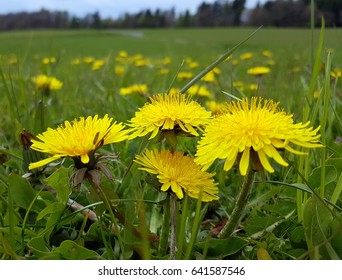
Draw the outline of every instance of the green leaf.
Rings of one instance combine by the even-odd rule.
[[[333,237],[331,243],[332,246],[338,256],[342,259],[342,224],[341,222],[342,218],[342,214],[340,213],[339,217],[335,217],[334,221],[332,222],[331,229]]]
[[[327,206],[317,199],[318,198],[312,197],[314,198],[309,198],[304,206],[303,213],[303,224],[306,241],[308,246],[309,250],[315,251],[315,249],[319,250],[320,258],[329,259],[329,254],[326,246],[320,246],[324,243],[329,244],[327,240],[330,235],[330,226],[333,219],[332,213]],[[316,258],[316,256],[311,255],[312,258]]]
[[[325,186],[337,180],[337,175],[338,177],[337,171],[335,166],[331,165],[326,165],[325,168],[325,181],[324,179]],[[318,167],[314,169],[309,177],[308,181],[310,186],[314,188],[318,188],[320,186],[321,178],[321,171],[322,167]]]
[[[54,251],[58,253],[61,257],[62,259],[75,260],[97,259],[99,259],[102,257],[94,251],[87,249],[79,245],[75,242],[70,240],[66,240],[62,242],[60,246],[54,249]]]
[[[42,219],[44,217],[49,214],[53,214],[60,213],[65,209],[65,205],[58,202],[55,202],[50,204],[39,213],[37,217],[37,221]],[[60,216],[61,216],[61,214],[57,215]]]
[[[46,183],[51,187],[56,190],[57,194],[57,198],[59,202],[65,205],[67,203],[71,190],[68,183],[69,183],[69,170],[66,168],[62,167],[58,169],[45,180]]]
[[[22,208],[27,209],[35,198],[36,196],[36,191],[35,191],[27,180],[16,174],[13,173],[9,175],[8,180],[9,186],[11,193],[13,199],[18,206]],[[35,210],[34,207],[33,210]]]
[[[209,241],[201,242],[195,244],[195,248],[198,250],[202,250],[203,251],[205,247],[208,247],[207,256],[212,257],[224,257],[235,254],[248,244],[249,243],[245,240],[237,237],[230,237],[226,239],[210,239]]]

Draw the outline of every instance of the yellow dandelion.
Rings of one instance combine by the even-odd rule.
[[[76,58],[72,60],[71,63],[73,65],[79,65],[81,62],[79,58]]]
[[[243,91],[245,88],[245,86],[243,82],[241,81],[234,81],[233,83],[233,87],[241,91]]]
[[[165,75],[169,74],[170,70],[166,68],[162,68],[159,70],[159,74],[164,75]]]
[[[42,59],[42,63],[46,65],[56,63],[57,59],[56,61],[56,58],[52,57],[46,57]]]
[[[177,79],[182,80],[191,79],[193,77],[193,73],[184,71],[178,73]]]
[[[198,199],[200,198],[202,201],[206,202],[219,199],[218,195],[218,188],[212,177],[216,174],[202,171],[200,166],[197,165],[191,157],[180,152],[176,152],[172,153],[166,149],[159,152],[156,150],[151,151],[147,150],[142,156],[137,155],[134,161],[142,166],[139,169],[155,175],[161,185],[161,191],[165,192],[171,189],[171,190],[179,199],[183,198],[185,192],[191,197]]]
[[[330,76],[334,78],[341,77],[342,77],[342,70],[338,68],[335,68],[331,70]]]
[[[63,83],[56,78],[41,74],[42,75],[38,75],[32,78],[32,80],[35,84],[37,89],[44,90],[58,90],[62,88],[63,84]]]
[[[119,65],[115,67],[115,71],[114,69],[116,75],[123,75],[125,72],[125,67],[120,65]]]
[[[255,76],[260,76],[270,73],[271,69],[268,67],[260,66],[256,66],[258,67],[249,68],[247,71],[247,73]]]
[[[203,131],[204,126],[208,124],[212,114],[204,109],[200,104],[192,100],[189,96],[176,92],[178,93],[160,94],[150,97],[150,102],[146,104],[135,113],[135,116],[131,119],[129,125],[132,133],[131,138],[144,136],[151,133],[150,139],[154,138],[160,130],[163,131],[179,131],[196,136],[198,136],[196,129]]]
[[[101,59],[99,59],[94,61],[93,60],[92,67],[92,71],[95,71],[100,69],[105,65],[105,61]]]
[[[123,141],[127,139],[127,130],[124,130],[124,124],[115,122],[106,115],[102,118],[98,118],[98,114],[93,117],[90,116],[86,118],[82,117],[78,120],[76,119],[72,122],[67,121],[56,129],[49,128],[44,132],[36,136],[36,139],[31,140],[32,144],[31,149],[51,155],[51,156],[43,160],[34,163],[30,163],[29,170],[44,166],[51,162],[64,157],[70,157],[74,159],[75,163],[77,162],[81,165],[94,164],[92,162],[95,151],[104,145]]]
[[[214,72],[212,71],[209,72],[202,77],[201,80],[205,82],[210,83],[216,82],[216,77]]]
[[[317,135],[319,128],[314,129],[309,126],[309,122],[295,124],[291,115],[278,108],[279,103],[277,103],[272,100],[264,100],[261,98],[253,97],[250,105],[247,98],[238,102],[234,101],[227,105],[228,113],[220,116],[213,120],[206,128],[205,132],[198,145],[195,162],[207,168],[217,159],[225,159],[224,170],[230,170],[237,158],[240,158],[239,169],[241,174],[245,175],[248,169],[251,158],[257,168],[261,167],[271,173],[275,171],[267,158],[272,158],[279,164],[283,166],[288,166],[288,163],[280,155],[279,151],[284,149],[295,154],[301,155],[306,153],[295,150],[292,145],[308,148],[317,148],[322,146],[318,141],[320,135]]]
[[[262,54],[264,57],[271,58],[273,56],[272,52],[268,50],[264,50],[263,52],[262,50]]]
[[[213,101],[210,101],[206,102],[206,106],[212,113],[215,116],[221,115],[228,112],[227,107],[227,106],[226,102],[218,102],[211,100]]]
[[[249,52],[247,52],[240,55],[240,60],[247,60],[252,58],[253,57],[253,53]]]
[[[90,64],[94,62],[95,61],[94,57],[88,56],[89,57],[84,57],[83,60],[84,63]]]
[[[258,84],[249,84],[248,87],[249,90],[252,91],[257,91],[258,89]]]
[[[238,65],[239,64],[239,60],[238,59],[234,59],[232,62],[232,65]]]
[[[191,61],[188,63],[188,67],[193,69],[199,67],[199,63],[195,61]]]
[[[196,95],[204,97],[212,97],[212,95],[211,93],[205,86],[193,85],[186,91],[191,95]]]
[[[119,93],[122,95],[128,95],[132,94],[137,93],[141,95],[146,95],[148,92],[148,86],[145,84],[133,84],[133,85],[126,87],[121,87]]]

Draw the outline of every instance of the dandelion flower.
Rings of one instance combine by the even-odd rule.
[[[176,152],[172,153],[166,149],[159,152],[156,150],[151,151],[147,150],[142,156],[137,155],[134,161],[142,166],[139,169],[155,175],[161,185],[161,191],[167,192],[171,187],[171,191],[174,192],[179,199],[183,198],[185,191],[189,196],[206,202],[220,199],[217,195],[218,191],[217,185],[212,178],[216,174],[202,171],[200,166],[197,165],[190,156],[185,155],[181,152]]]
[[[269,67],[259,66],[257,67],[249,68],[247,71],[247,73],[255,76],[260,76],[270,73],[271,69]]]
[[[32,139],[31,149],[52,155],[52,156],[40,161],[29,164],[29,170],[36,168],[41,167],[55,160],[65,157],[72,157],[77,162],[84,165],[90,164],[95,151],[104,145],[112,143],[120,142],[127,139],[127,130],[124,130],[124,124],[113,122],[113,120],[106,115],[102,118],[98,118],[98,114],[93,117],[90,116],[86,118],[82,117],[78,120],[76,119],[72,122],[67,121],[56,129],[49,128],[44,132],[36,136],[37,139]]]
[[[63,83],[56,78],[45,75],[41,74],[43,75],[38,75],[32,78],[32,80],[35,84],[37,89],[46,90],[58,90],[62,88],[63,84]]]
[[[160,130],[165,131],[181,131],[194,136],[198,136],[196,129],[203,131],[204,126],[208,124],[211,117],[211,113],[207,111],[198,103],[190,99],[190,97],[180,93],[170,93],[168,94],[160,94],[150,97],[150,102],[146,104],[135,113],[135,116],[131,119],[129,125],[132,133],[131,138],[144,136],[151,132],[150,139],[154,138]]]
[[[253,53],[249,52],[247,52],[240,55],[240,60],[248,60],[252,58],[253,57]]]
[[[93,60],[92,67],[92,71],[95,71],[100,69],[105,65],[105,61],[101,59],[99,59],[94,61]]]
[[[208,98],[212,97],[212,95],[211,93],[205,86],[193,85],[186,91],[191,95],[196,95],[204,97],[208,97]]]
[[[283,166],[288,166],[288,163],[280,155],[279,151],[284,149],[294,154],[302,155],[306,153],[295,150],[292,145],[308,148],[317,148],[323,146],[317,142],[320,136],[316,134],[320,127],[315,128],[309,127],[310,122],[304,123],[294,123],[293,116],[278,108],[279,103],[269,100],[263,100],[262,98],[252,97],[250,105],[247,98],[238,102],[234,101],[227,105],[228,113],[220,116],[215,119],[206,127],[205,132],[198,144],[195,161],[197,164],[202,165],[204,170],[210,166],[217,159],[225,159],[224,170],[230,170],[237,158],[240,158],[239,169],[241,174],[246,175],[251,159],[257,167],[261,167],[271,173],[275,171],[267,158],[272,158],[279,164]]]

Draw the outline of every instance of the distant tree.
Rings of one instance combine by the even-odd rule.
[[[197,20],[198,26],[203,27],[210,27],[214,26],[214,16],[213,12],[212,5],[205,2],[202,2],[198,8],[197,11]]]
[[[92,18],[91,22],[92,20],[91,27],[97,29],[103,28],[102,27],[102,26],[100,14],[97,10],[96,12],[92,14]]]
[[[234,14],[233,23],[235,25],[240,25],[241,23],[241,15],[243,11],[245,8],[246,0],[234,0],[231,7]]]
[[[178,19],[177,26],[180,27],[190,27],[192,24],[192,18],[190,13],[189,10],[186,10],[184,14],[180,14],[179,18]]]
[[[327,25],[329,25],[342,26],[342,0],[316,0],[317,8],[322,11],[325,16],[331,18],[330,23],[328,20]]]
[[[70,24],[70,28],[75,29],[80,28],[80,19],[78,17],[74,16],[71,18]]]

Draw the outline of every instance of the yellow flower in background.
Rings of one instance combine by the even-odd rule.
[[[201,80],[207,83],[211,83],[216,82],[216,77],[214,72],[212,71],[209,72],[202,77]]]
[[[211,70],[214,74],[219,75],[223,72],[217,67],[216,67]]]
[[[253,57],[253,53],[249,52],[247,52],[240,55],[240,60],[247,60],[252,58]]]
[[[192,69],[199,67],[199,63],[195,61],[192,61],[188,63],[188,67]]]
[[[125,67],[120,65],[119,65],[115,67],[115,71],[114,69],[116,75],[123,75],[125,72]]]
[[[335,68],[331,70],[330,76],[335,78],[340,77],[342,77],[342,70],[338,68]]]
[[[90,64],[94,62],[95,61],[94,57],[88,56],[89,57],[84,57],[83,60],[84,63]]]
[[[105,61],[101,59],[97,59],[99,60],[94,60],[92,64],[92,71],[95,71],[100,69],[105,65]]]
[[[248,87],[249,90],[252,91],[257,91],[258,89],[258,84],[249,84]]]
[[[201,86],[194,84],[196,85],[191,86],[187,91],[188,94],[192,95],[196,95],[204,97],[212,97],[212,95],[210,91],[204,86],[203,85]]]
[[[243,82],[241,81],[234,81],[233,83],[233,87],[241,91],[243,91],[245,88],[245,86]]]
[[[275,61],[271,59],[267,61],[267,65],[271,66],[275,65]]]
[[[125,51],[121,50],[120,52],[119,50],[118,57],[124,58],[127,58],[128,57],[128,53]]]
[[[182,80],[191,79],[193,77],[193,73],[191,72],[181,71],[183,72],[179,72],[177,78],[177,79]]]
[[[136,93],[140,95],[146,95],[148,92],[148,86],[145,84],[135,84],[127,87],[123,87],[119,89],[121,90],[118,92],[122,95],[128,95]]]
[[[238,65],[239,64],[239,60],[238,59],[234,59],[232,62],[232,65]]]
[[[75,58],[77,59],[73,59],[71,62],[72,65],[79,65],[81,62],[79,58]]]
[[[55,62],[57,61],[56,58],[52,57],[46,57],[42,59],[42,63],[46,65],[49,64],[57,63]]]
[[[164,75],[165,75],[169,74],[170,70],[166,68],[162,68],[159,70],[159,74]]]
[[[144,106],[137,111],[134,116],[129,122],[128,126],[130,126],[132,135],[129,138],[141,137],[151,133],[150,139],[154,138],[158,133],[160,131],[172,131],[181,132],[192,135],[198,136],[196,129],[203,131],[203,129],[209,122],[211,118],[211,113],[207,111],[198,103],[185,94],[177,93],[170,93],[168,94],[160,94],[150,97],[150,102],[144,104]]]
[[[44,132],[36,136],[36,139],[31,140],[32,144],[30,148],[37,151],[51,155],[52,156],[34,163],[30,163],[29,170],[44,166],[51,162],[64,157],[69,157],[73,158],[86,166],[91,161],[95,151],[104,145],[123,141],[127,139],[127,130],[124,130],[125,124],[113,122],[113,119],[106,115],[102,118],[98,118],[98,114],[93,117],[90,116],[86,118],[82,117],[78,120],[76,119],[70,123],[69,121],[65,121],[64,124],[55,129],[49,128]]]
[[[271,173],[275,171],[267,158],[272,158],[279,164],[283,166],[288,166],[288,163],[280,155],[279,151],[284,149],[294,154],[302,155],[306,153],[295,150],[292,145],[308,148],[317,148],[322,146],[318,141],[320,135],[317,135],[319,128],[314,129],[309,126],[310,122],[295,124],[292,116],[278,108],[279,103],[269,100],[263,100],[262,98],[252,97],[250,105],[247,98],[238,102],[234,101],[227,105],[228,113],[221,115],[216,118],[206,127],[205,132],[198,144],[195,162],[207,169],[217,159],[225,159],[224,170],[230,170],[237,159],[239,159],[239,169],[241,174],[245,175],[248,169],[251,158],[257,168],[261,167]]]
[[[41,74],[43,75],[38,75],[32,78],[32,80],[35,84],[37,89],[44,90],[58,90],[62,88],[63,84],[63,83],[56,78],[45,75]]]
[[[172,192],[181,200],[184,196],[184,192],[188,194],[189,196],[206,202],[219,199],[218,195],[218,188],[212,177],[216,174],[202,171],[200,166],[197,165],[190,156],[182,154],[184,152],[176,152],[172,153],[166,149],[159,152],[156,150],[151,151],[147,150],[142,156],[137,155],[134,161],[141,166],[139,169],[155,175],[161,185],[161,191],[165,192],[171,189]]]
[[[227,105],[227,103],[225,102],[208,101],[207,103],[206,101],[206,106],[212,113],[215,116],[221,115],[228,112]]]
[[[263,52],[262,50],[262,54],[264,57],[271,58],[273,56],[272,52],[271,52],[268,50],[264,50]]]
[[[165,65],[169,65],[171,62],[172,61],[170,57],[166,57],[162,60],[162,64]]]
[[[261,76],[267,74],[271,72],[271,69],[269,67],[259,66],[257,67],[249,68],[247,71],[247,73],[255,76]]]

